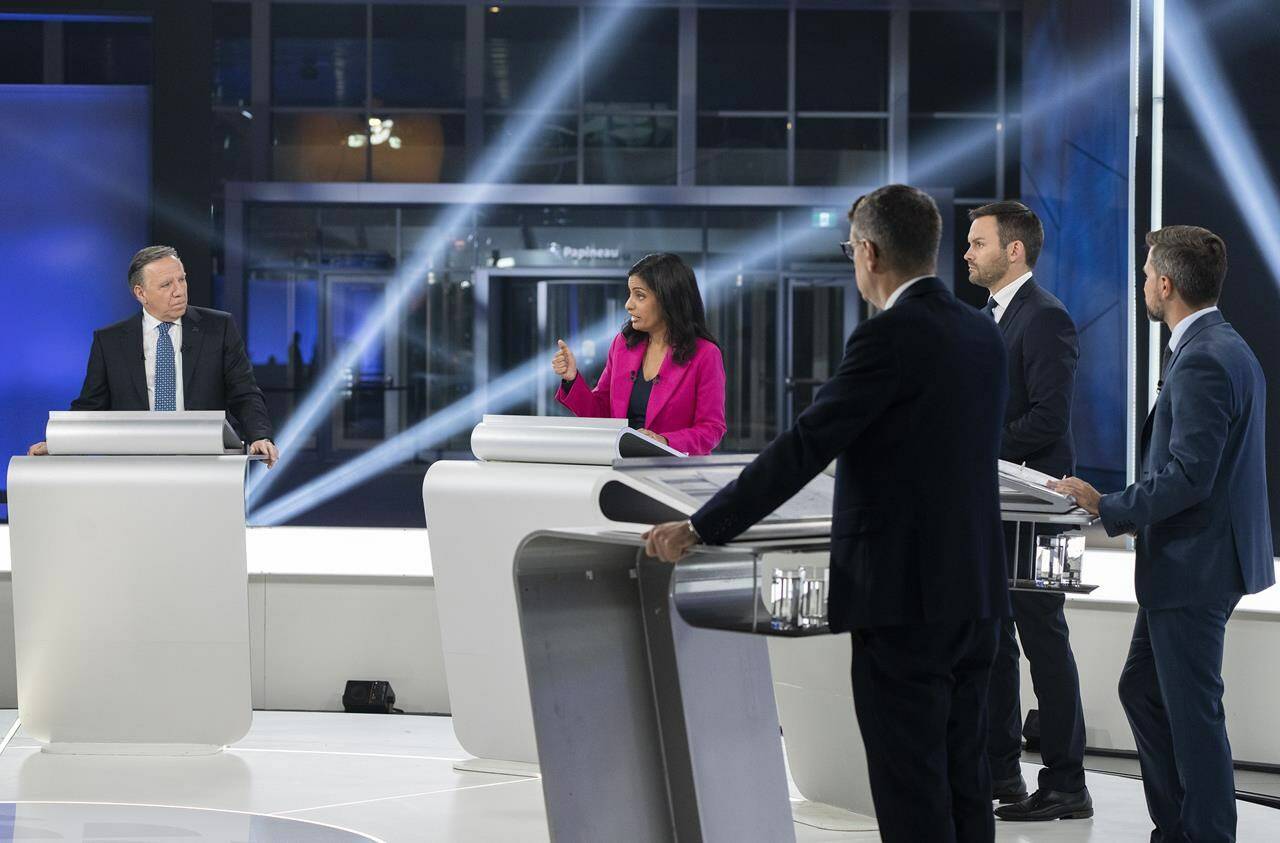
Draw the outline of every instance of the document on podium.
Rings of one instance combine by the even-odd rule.
[[[1075,499],[1050,489],[1048,483],[1057,479],[1036,470],[1001,459],[998,464],[1001,507],[1003,511],[1038,512],[1053,514],[1066,514],[1078,508]]]
[[[736,479],[751,455],[701,458],[693,458],[670,466],[642,465],[629,472],[642,481],[674,494],[685,501],[692,511],[701,507],[723,488]],[[828,475],[819,474],[796,494],[763,519],[769,523],[822,520],[831,519],[834,494],[834,479]]]

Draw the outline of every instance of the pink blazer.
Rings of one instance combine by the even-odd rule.
[[[725,374],[720,350],[714,343],[698,338],[694,356],[684,365],[676,363],[668,350],[652,389],[646,413],[645,427],[667,438],[670,447],[692,455],[707,455],[716,447],[726,431],[725,414]],[[647,341],[642,341],[629,350],[620,332],[612,342],[602,374],[594,390],[588,387],[580,371],[568,393],[561,384],[556,393],[556,400],[580,417],[626,418],[634,377],[641,377]]]

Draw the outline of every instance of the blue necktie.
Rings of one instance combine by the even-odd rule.
[[[995,317],[994,313],[997,303],[994,297],[989,297],[988,303],[981,309],[994,321]]]
[[[158,326],[159,333],[157,339],[155,369],[154,400],[154,411],[176,411],[176,383],[175,352],[169,332],[174,323],[161,322]]]

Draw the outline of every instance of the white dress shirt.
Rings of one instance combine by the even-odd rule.
[[[161,321],[154,317],[144,307],[142,332],[144,365],[147,388],[149,409],[155,410],[155,385],[156,351]],[[184,411],[182,340],[182,321],[178,318],[169,330],[169,336],[173,345],[176,381],[175,398],[175,410]]]
[[[1018,292],[1032,276],[1033,272],[1028,271],[991,296],[995,301],[993,312],[994,320],[998,323],[1009,305]]]
[[[1168,347],[1171,353],[1176,351],[1187,331],[1196,320],[1212,312],[1219,312],[1218,306],[1211,306],[1194,312],[1185,317],[1172,329]]]
[[[932,275],[922,275],[911,279],[898,287],[887,299],[883,309],[886,311],[891,308],[906,290],[913,285],[924,278],[933,277]]]

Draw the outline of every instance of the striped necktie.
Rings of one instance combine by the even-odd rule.
[[[174,323],[162,322],[157,327],[159,332],[156,347],[154,397],[154,411],[176,411],[176,379],[175,352],[169,332]]]

